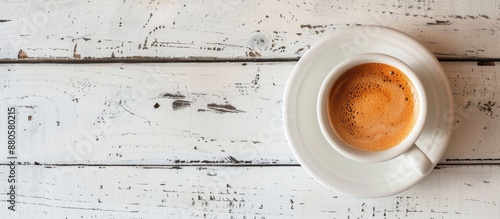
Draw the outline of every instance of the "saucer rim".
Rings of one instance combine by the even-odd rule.
[[[293,69],[287,83],[284,94],[283,103],[283,121],[285,129],[285,136],[289,143],[290,148],[295,157],[308,174],[326,187],[341,194],[354,197],[371,198],[384,197],[394,195],[406,190],[413,186],[426,177],[429,173],[425,175],[417,176],[415,180],[407,183],[402,186],[389,192],[373,192],[369,194],[353,191],[345,191],[339,188],[343,186],[335,182],[330,182],[321,177],[320,171],[313,170],[308,164],[307,158],[302,156],[299,151],[299,147],[294,142],[292,135],[294,131],[290,127],[291,116],[289,107],[291,100],[291,94],[294,89],[291,85],[293,81],[297,80],[306,65],[305,63],[315,59],[316,51],[329,44],[333,40],[345,34],[356,33],[361,28],[365,28],[369,26],[375,27],[392,34],[399,35],[398,39],[407,43],[411,43],[427,52],[422,56],[428,56],[424,59],[428,59],[434,67],[440,71],[434,74],[439,74],[439,77],[444,77],[443,83],[435,83],[443,86],[442,92],[444,92],[449,106],[448,110],[451,115],[454,115],[452,90],[445,72],[442,66],[433,54],[426,48],[417,41],[409,36],[399,31],[387,27],[370,25],[347,28],[336,32],[314,44],[302,57],[297,63]],[[440,147],[442,148],[436,157],[442,158],[448,146],[451,136],[453,123],[453,118],[451,118],[446,125],[445,139]],[[371,52],[363,51],[358,54],[370,53]],[[438,161],[432,163],[435,168]],[[446,101],[444,98],[439,101]],[[300,134],[300,127],[297,128]],[[395,159],[401,158],[397,156]]]

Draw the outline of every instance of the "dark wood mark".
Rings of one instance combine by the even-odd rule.
[[[17,106],[19,107],[26,108],[33,109],[37,106],[32,106],[20,105],[22,106]]]
[[[32,115],[29,115],[28,117],[28,121],[31,121],[32,119]]]
[[[298,49],[295,53],[296,54],[298,54],[304,50],[304,48],[302,48]]]
[[[160,105],[159,103],[155,103],[155,105],[153,106],[156,110],[157,109],[161,106]]]
[[[180,170],[184,168],[181,166],[140,166],[141,169],[175,169]]]
[[[231,162],[236,163],[240,163],[240,161],[231,156],[229,156],[229,160],[230,158]]]
[[[489,101],[485,103],[483,102],[478,102],[478,103],[474,105],[470,100],[464,107],[465,109],[474,108],[484,113],[492,118],[499,117],[499,115],[493,112],[493,109],[499,107],[495,107],[496,103],[496,102]]]
[[[75,44],[73,51],[73,58],[78,59],[82,58],[81,57],[81,55],[77,53],[77,44]]]
[[[486,60],[484,61],[478,61],[477,64],[479,66],[495,66],[495,61],[490,60]]]
[[[8,20],[0,19],[0,23],[8,22],[12,20]]]
[[[188,163],[192,163],[211,164],[252,164],[252,161],[250,160],[239,160],[233,157],[234,156],[229,156],[227,157],[223,157],[219,159],[215,160],[192,160],[188,161],[184,160],[174,160],[174,163],[179,164]],[[259,166],[262,164],[256,164]]]
[[[162,94],[159,96],[164,98],[171,99],[185,99],[186,97],[186,96],[179,93],[171,94],[173,93],[165,93],[163,94]]]
[[[260,77],[259,73],[258,75],[257,73],[254,80],[253,79],[251,83],[254,85],[257,85],[259,81]]]
[[[191,102],[190,101],[182,100],[176,100],[172,103],[172,107],[174,111],[180,110],[191,106]]]
[[[212,103],[207,105],[207,108],[215,111],[219,113],[239,113],[243,112],[244,113],[246,111],[238,110],[233,106],[229,104],[218,104]]]
[[[224,50],[224,48],[216,47],[200,47],[200,49],[203,49],[216,51],[220,51]],[[168,46],[168,47],[183,48],[188,48],[190,47],[181,46],[183,47],[179,46]]]
[[[301,28],[313,29],[320,28],[325,28],[325,26],[323,25],[312,25],[308,24],[306,25],[300,25]]]
[[[451,25],[451,22],[450,21],[438,20],[434,21],[436,22],[428,22],[427,25]]]

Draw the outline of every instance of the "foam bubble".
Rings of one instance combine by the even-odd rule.
[[[378,151],[387,149],[396,145],[400,142],[408,135],[414,124],[416,115],[415,106],[415,96],[412,92],[409,79],[399,70],[391,66],[379,63],[370,63],[357,66],[351,69],[340,77],[333,87],[330,93],[328,108],[330,121],[336,132],[345,142],[354,147],[369,151]]]

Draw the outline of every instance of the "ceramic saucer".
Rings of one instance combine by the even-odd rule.
[[[354,161],[339,154],[327,141],[322,134],[317,118],[316,103],[320,86],[328,73],[339,63],[346,58],[355,55],[365,53],[381,53],[396,57],[411,67],[423,83],[428,100],[429,108],[423,131],[416,143],[435,165],[439,162],[445,151],[450,138],[453,125],[453,102],[451,90],[446,74],[433,54],[415,40],[401,32],[389,28],[377,26],[358,26],[341,30],[318,42],[309,50],[304,55],[295,66],[288,81],[284,96],[283,115],[286,137],[295,156],[304,169],[314,178],[322,184],[335,191],[350,196],[371,198],[388,196],[399,193],[409,188],[425,177],[419,174],[406,159],[400,156],[388,161],[377,163],[365,163]]]

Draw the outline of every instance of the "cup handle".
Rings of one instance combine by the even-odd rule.
[[[411,164],[421,175],[425,175],[429,173],[434,167],[433,163],[423,151],[415,144],[410,148],[410,149],[403,154],[403,155]]]

